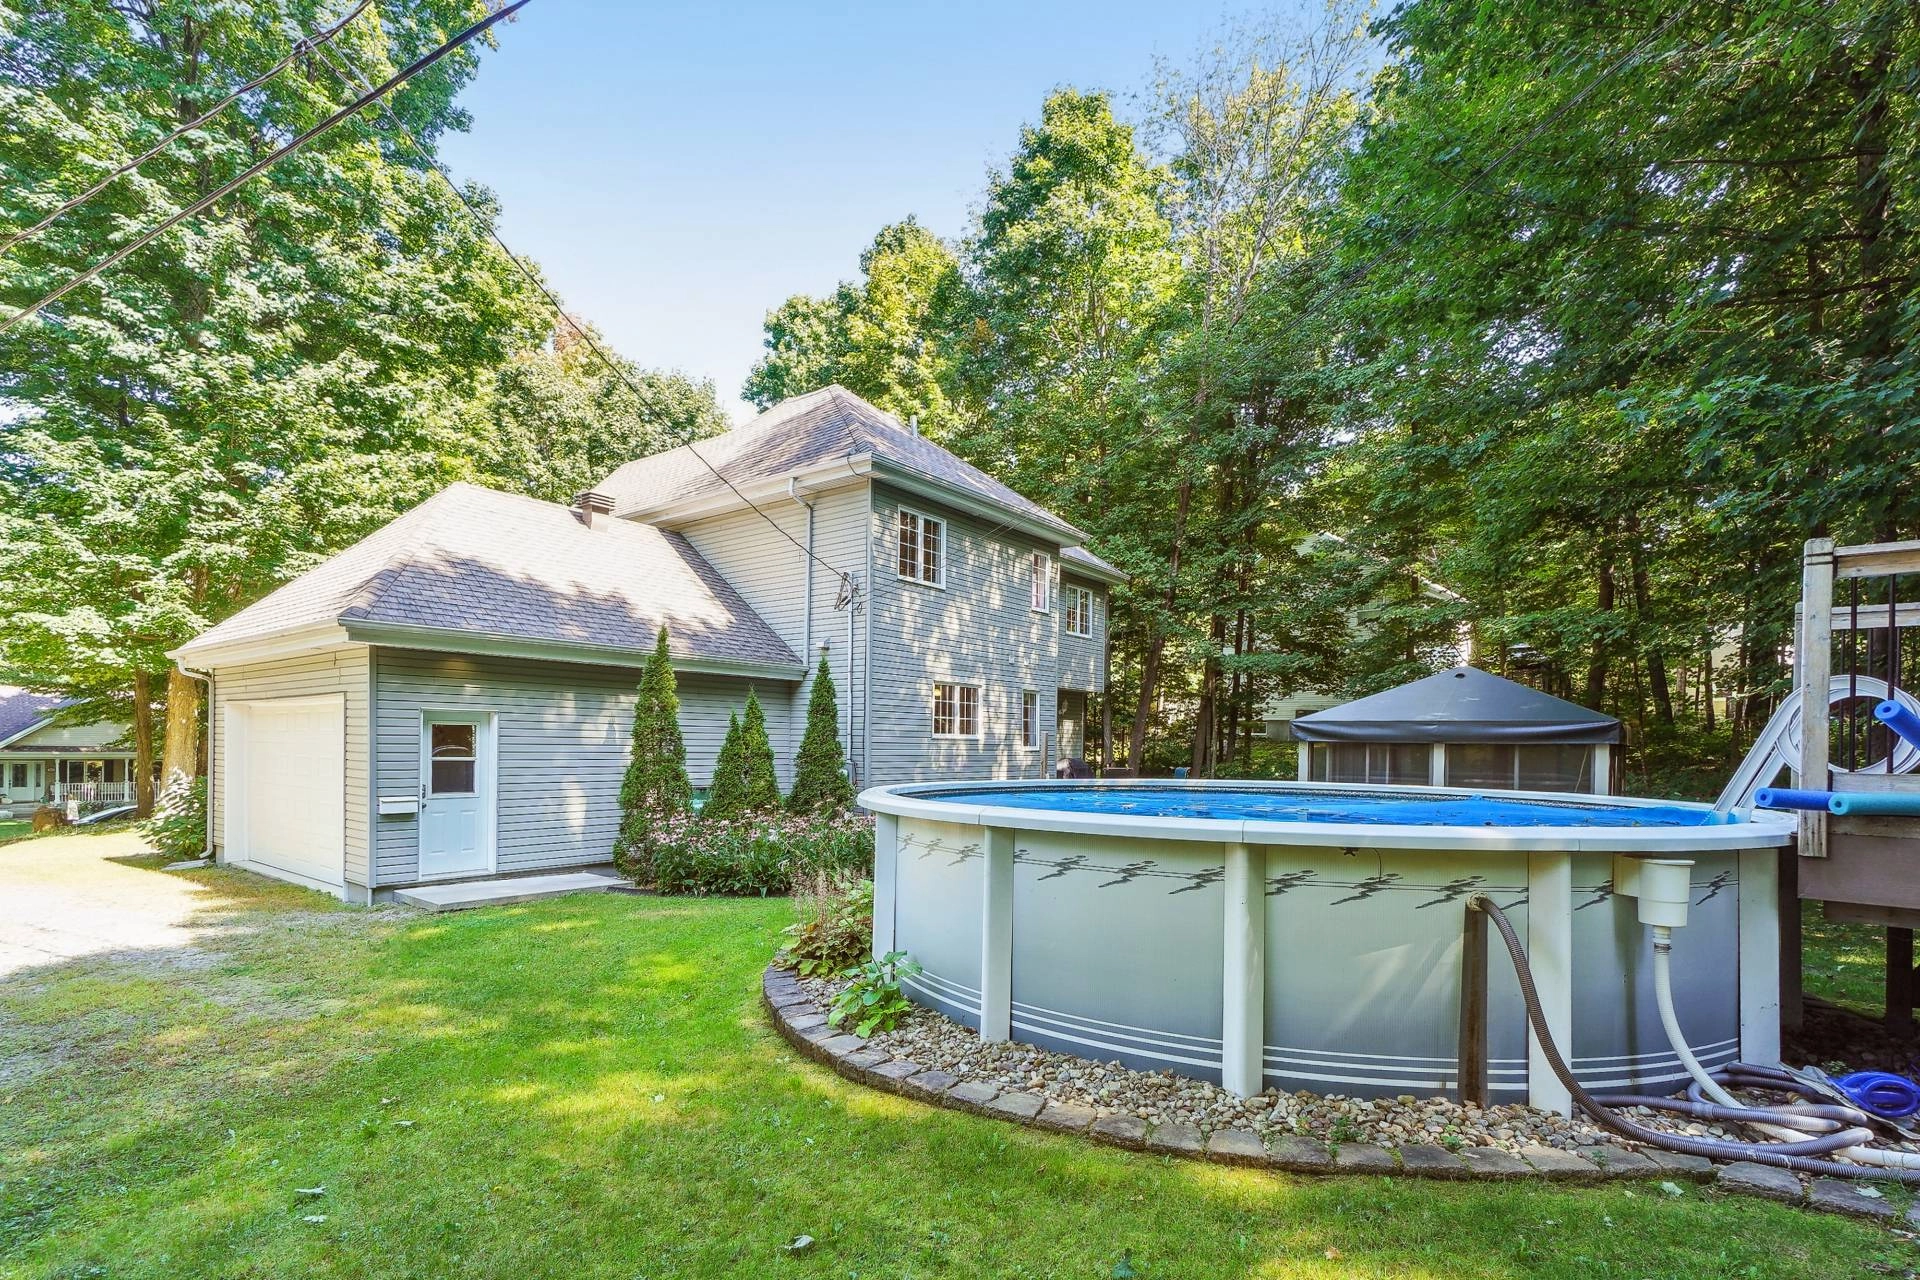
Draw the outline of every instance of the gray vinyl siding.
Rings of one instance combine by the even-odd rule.
[[[370,837],[369,788],[369,740],[370,650],[362,645],[331,652],[290,657],[261,663],[221,668],[214,672],[209,793],[216,853],[224,856],[227,747],[225,728],[228,708],[235,703],[339,693],[345,696],[345,795],[345,881],[364,888],[368,883]]]
[[[377,717],[375,794],[418,796],[422,713],[431,710],[491,711],[496,715],[498,870],[504,874],[603,862],[610,858],[619,818],[618,791],[627,763],[638,670],[381,648],[375,668]],[[744,707],[749,684],[739,678],[681,673],[677,680],[689,773],[696,787],[708,785],[730,713]],[[379,888],[414,882],[418,866],[416,817],[393,815],[374,819]],[[787,685],[772,683],[753,686],[763,695],[770,739],[781,741],[789,732]]]
[[[757,687],[769,711],[769,729],[782,787],[791,786],[793,757],[798,753],[815,668],[823,643],[835,685],[843,744],[848,726],[857,723],[855,702],[864,703],[858,684],[859,671],[849,672],[849,656],[863,654],[865,615],[856,611],[850,648],[847,611],[834,608],[842,587],[837,571],[864,577],[868,513],[865,482],[807,496],[814,506],[813,550],[816,557],[810,606],[805,602],[807,513],[801,504],[785,498],[760,502],[761,512],[750,510],[724,513],[675,526],[808,666],[808,676],[798,684]],[[772,701],[777,696],[787,698],[783,736],[773,738]],[[860,752],[857,738],[853,754],[857,765]]]
[[[1060,683],[1059,604],[1043,614],[1029,608],[1028,556],[1036,550],[1057,557],[1057,548],[878,483],[872,488],[872,551],[871,731],[875,754],[868,785],[951,778],[1041,777],[1050,763],[1046,746],[1056,734],[1056,693]],[[944,589],[900,578],[895,574],[897,513],[901,506],[947,521]],[[981,687],[983,735],[979,742],[932,737],[932,685],[948,681]],[[1030,689],[1038,693],[1040,748],[1020,746],[1020,693]]]
[[[1062,688],[1093,693],[1101,692],[1104,687],[1104,651],[1107,629],[1107,604],[1105,587],[1096,581],[1067,574],[1062,579],[1062,597],[1067,586],[1082,587],[1092,592],[1093,600],[1091,636],[1079,636],[1067,632],[1064,606],[1060,610],[1060,684]]]

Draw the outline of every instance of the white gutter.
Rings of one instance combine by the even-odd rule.
[[[562,641],[542,641],[502,635],[393,624],[348,622],[348,635],[357,643],[456,653],[630,668],[642,667],[652,646],[645,649]],[[715,658],[675,657],[670,664],[678,672],[767,678],[791,682],[805,677],[805,663],[763,662]]]

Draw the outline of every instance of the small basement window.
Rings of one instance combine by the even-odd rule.
[[[1021,747],[1028,749],[1037,748],[1039,731],[1038,724],[1038,693],[1032,690],[1024,690],[1021,694]]]
[[[932,716],[932,733],[935,738],[978,739],[981,735],[979,708],[980,690],[975,686],[936,682],[934,686]]]
[[[945,521],[902,508],[897,512],[897,543],[896,572],[899,577],[936,586],[944,586],[944,555],[946,526]]]

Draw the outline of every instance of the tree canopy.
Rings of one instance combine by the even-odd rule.
[[[1310,25],[1238,27],[1192,64],[1165,63],[1125,117],[1103,93],[1056,90],[988,181],[956,268],[887,341],[938,378],[948,412],[927,415],[948,445],[1063,513],[1131,577],[1115,600],[1115,714],[1129,730],[1125,763],[1249,769],[1262,705],[1301,691],[1359,694],[1419,675],[1471,648],[1475,661],[1622,716],[1636,728],[1638,783],[1654,788],[1675,753],[1722,757],[1753,728],[1784,690],[1799,541],[1812,535],[1871,541],[1917,534],[1913,213],[1920,15],[1893,0],[1842,0],[1809,24],[1762,0],[1695,9],[1413,0],[1376,22],[1337,0]],[[810,353],[783,366],[787,391],[833,377],[897,410],[907,400],[844,360],[864,284],[769,316],[769,350]]]
[[[671,376],[646,376],[644,405],[552,332],[552,307],[490,239],[493,197],[468,187],[472,213],[432,169],[434,141],[466,121],[454,101],[479,64],[471,45],[417,75],[388,100],[391,118],[364,115],[334,129],[0,339],[0,674],[78,697],[132,720],[145,784],[164,652],[460,477],[558,498],[658,443],[719,426],[711,389]],[[154,0],[112,6],[29,0],[0,10],[0,239],[14,236],[292,52],[293,40],[340,16],[315,0],[209,6]],[[267,151],[486,12],[482,0],[404,0],[367,10],[338,36],[0,258],[0,312],[29,303],[155,222],[216,188]]]

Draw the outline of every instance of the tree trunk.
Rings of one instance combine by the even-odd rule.
[[[1585,705],[1602,711],[1606,697],[1609,660],[1608,641],[1603,638],[1594,643],[1586,680]],[[1596,609],[1601,614],[1609,613],[1614,609],[1616,591],[1612,564],[1610,558],[1599,565],[1596,592]]]
[[[1185,527],[1192,501],[1192,484],[1184,479],[1178,487],[1173,537],[1169,555],[1167,587],[1164,596],[1164,617],[1150,623],[1148,641],[1142,655],[1141,678],[1137,701],[1137,712],[1130,730],[1128,764],[1137,770],[1141,769],[1144,757],[1144,741],[1166,643],[1165,627],[1173,616],[1178,599],[1178,584]]]
[[[182,774],[190,780],[198,774],[200,756],[199,741],[200,683],[173,668],[168,671],[166,694],[161,776],[163,788],[171,784],[176,774]]]
[[[1704,651],[1701,677],[1704,727],[1707,733],[1714,733],[1716,726],[1716,717],[1714,697],[1713,658],[1713,643],[1711,635],[1707,641]]]
[[[143,818],[150,816],[155,801],[153,723],[150,674],[143,670],[134,670],[133,677],[132,727],[135,753],[134,774],[136,816]]]
[[[1636,644],[1644,653],[1646,680],[1656,717],[1661,724],[1671,726],[1675,720],[1673,698],[1664,655],[1656,642],[1649,644],[1643,639],[1652,623],[1652,610],[1650,577],[1641,543],[1640,529],[1637,517],[1630,517],[1627,532],[1634,614],[1634,633]]]

